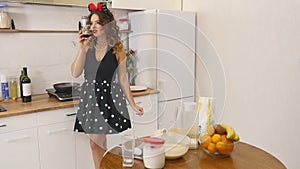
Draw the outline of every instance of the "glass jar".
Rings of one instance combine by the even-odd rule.
[[[9,98],[11,98],[13,100],[17,100],[18,96],[17,89],[17,77],[9,77]]]
[[[180,127],[183,133],[190,137],[190,143],[189,148],[192,149],[197,149],[198,147],[198,118],[199,118],[197,110],[197,103],[193,102],[183,102],[183,106],[181,116],[181,123]]]
[[[0,4],[0,28],[3,29],[9,29],[10,27],[10,18],[7,12],[8,5],[4,4]]]
[[[165,153],[163,144],[165,143],[164,139],[153,137],[147,137],[143,139],[145,144],[143,148],[143,161],[146,168],[152,168],[159,169],[164,167],[165,163]]]

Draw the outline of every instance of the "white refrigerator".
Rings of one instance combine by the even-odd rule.
[[[139,56],[137,67],[136,85],[144,85],[149,87],[158,89],[160,92],[158,98],[157,123],[159,129],[176,127],[183,101],[194,101],[195,91],[195,45],[196,31],[195,22],[196,12],[163,10],[147,10],[145,11],[135,12],[129,13],[129,18],[131,22],[131,28],[133,32],[129,36],[129,47],[133,49],[137,49],[138,58]]]

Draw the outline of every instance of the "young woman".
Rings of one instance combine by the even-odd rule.
[[[130,90],[126,72],[126,54],[123,46],[120,40],[118,26],[117,28],[115,20],[110,10],[106,8],[106,5],[99,2],[96,7],[94,4],[89,4],[89,11],[92,13],[88,16],[88,20],[87,24],[90,24],[92,32],[92,36],[88,38],[84,37],[81,30],[79,32],[79,47],[77,55],[71,67],[72,77],[79,77],[84,70],[84,81],[81,87],[81,94],[74,130],[78,132],[83,132],[89,134],[90,138],[90,142],[95,168],[99,168],[101,159],[106,150],[106,134],[115,134],[131,128],[131,124],[129,114],[126,105],[126,98],[135,112],[139,115],[143,115],[143,108],[135,104]]]

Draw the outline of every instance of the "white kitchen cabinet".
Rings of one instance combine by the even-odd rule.
[[[51,124],[63,122],[70,121],[74,121],[75,119],[76,111],[78,111],[74,108],[67,108],[63,109],[60,109],[48,111],[41,112],[37,113],[37,124],[38,126],[42,126]]]
[[[87,134],[81,133],[76,133],[73,131],[75,119],[76,111],[78,111],[74,108],[66,108],[65,109],[51,110],[53,111],[38,112],[37,117],[39,140],[41,168],[42,169],[53,169],[51,168],[60,169],[94,169],[94,165],[92,159],[92,155],[90,147],[89,138]]]
[[[92,154],[90,146],[90,141],[89,136],[83,133],[75,133],[76,151],[76,169],[94,169],[94,165],[93,161]]]
[[[37,129],[35,128],[31,128],[27,129],[21,130],[5,133],[0,134],[0,148],[1,152],[0,157],[0,168],[7,169],[15,169],[19,168],[26,169],[38,169],[40,168],[39,161],[38,138],[37,133]],[[4,120],[6,118],[4,118],[0,120]]]
[[[63,109],[41,112],[37,114],[39,146],[41,169],[72,169],[76,168],[75,139],[75,134],[73,130],[74,120],[74,111],[73,108]]]
[[[73,121],[66,122],[60,123],[44,126],[38,128],[40,155],[41,169],[72,169],[76,168],[75,142],[75,135],[73,131]]]
[[[36,115],[35,113],[31,113],[33,114],[22,115],[14,116],[10,117],[0,118],[0,133],[4,133],[14,131],[30,128],[32,128],[36,127],[37,124]]]
[[[113,0],[112,6],[113,8],[130,9],[160,9],[177,10],[181,10],[181,0],[154,0],[148,1],[150,0]]]
[[[36,114],[29,114],[27,115],[21,115],[10,117],[0,118],[0,148],[1,152],[0,157],[0,168],[10,169],[10,168],[39,169],[39,160],[38,139],[36,125]]]
[[[60,109],[10,117],[0,118],[0,149],[2,153],[0,155],[0,168],[11,169],[17,168],[30,169],[78,169],[94,169],[91,152],[89,144],[89,139],[87,135],[80,133],[74,133],[73,129],[74,125],[75,115],[76,110],[73,108],[67,108],[63,109]]]

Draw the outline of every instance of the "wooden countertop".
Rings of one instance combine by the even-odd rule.
[[[164,169],[226,169],[286,169],[286,167],[276,158],[270,154],[254,146],[241,142],[236,145],[235,150],[227,157],[215,157],[211,156],[204,152],[200,146],[195,150],[189,150],[187,154],[180,158],[175,160],[166,160],[165,163]],[[118,146],[108,152],[103,158],[101,162],[100,169],[123,169],[122,164],[122,156],[118,155],[118,152],[122,150]],[[145,168],[142,160],[135,160],[132,169],[143,169]]]
[[[8,110],[5,112],[0,112],[0,118],[12,116],[25,114],[44,111],[58,109],[72,107],[79,102],[77,101],[79,100],[64,101],[60,101],[53,97],[49,97],[48,94],[41,94],[37,95],[33,95],[32,97],[32,101],[28,103],[23,103],[21,99],[20,98],[16,101],[10,100],[6,102],[0,102],[1,106],[2,106]],[[158,90],[150,89],[146,89],[148,90],[137,92],[132,92],[132,93],[134,97],[143,96],[151,94],[156,94],[160,92]]]

